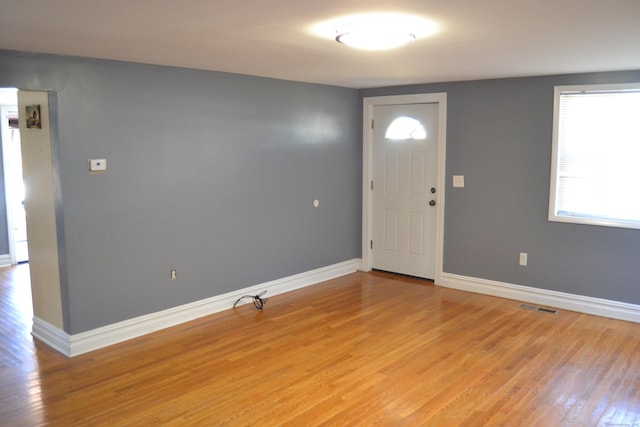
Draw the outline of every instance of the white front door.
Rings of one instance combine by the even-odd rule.
[[[372,268],[430,279],[435,278],[436,256],[436,228],[437,224],[436,193],[442,189],[437,188],[438,166],[438,137],[439,110],[437,102],[399,105],[376,105],[373,110],[374,125],[373,134],[372,245]]]

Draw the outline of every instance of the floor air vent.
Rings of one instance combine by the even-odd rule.
[[[557,310],[533,306],[525,304],[521,304],[519,307],[522,309],[543,312],[551,314],[557,314]]]

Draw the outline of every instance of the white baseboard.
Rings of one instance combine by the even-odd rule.
[[[621,320],[640,323],[640,306],[627,303],[591,297],[529,287],[448,273],[442,273],[440,279],[436,284],[440,286],[476,293],[494,296],[556,308]]]
[[[130,319],[77,334],[70,335],[42,321],[34,319],[33,332],[34,336],[68,357],[72,357],[170,327],[231,308],[236,300],[244,295],[253,295],[267,289],[267,298],[283,293],[349,274],[358,270],[362,264],[360,258],[333,265],[219,295],[213,297],[150,314]],[[251,303],[250,299],[242,303]]]
[[[4,255],[0,255],[0,267],[4,267],[12,265],[11,264],[11,258],[10,254],[2,254]]]
[[[34,317],[33,322],[32,335],[36,338],[68,357],[71,357],[70,335],[58,328],[41,319]]]

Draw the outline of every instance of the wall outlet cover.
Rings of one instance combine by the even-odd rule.
[[[88,161],[89,171],[94,172],[98,172],[105,171],[106,169],[106,159],[91,159]]]

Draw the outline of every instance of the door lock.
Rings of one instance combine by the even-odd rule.
[[[429,200],[429,206],[434,206],[436,205],[436,201],[435,200],[431,200],[430,202]]]

